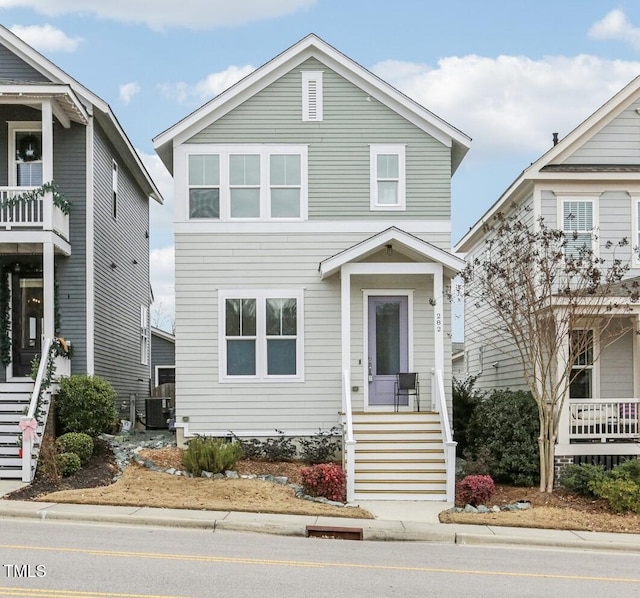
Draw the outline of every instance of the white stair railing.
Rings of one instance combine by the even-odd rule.
[[[356,442],[353,433],[353,419],[351,399],[350,372],[347,368],[343,376],[343,407],[342,411],[344,438],[347,493],[347,501],[352,502],[355,497],[355,450]]]
[[[446,481],[446,500],[449,502],[455,502],[455,481],[456,459],[456,450],[457,442],[453,440],[452,432],[447,408],[442,371],[440,370],[432,370],[432,401],[434,406],[434,410],[440,414],[440,419],[445,451]]]
[[[43,343],[39,366],[27,414],[20,419],[19,426],[22,432],[22,481],[29,483],[33,480],[34,470],[32,466],[32,459],[37,460],[41,445],[35,448],[35,441],[37,437],[37,430],[41,425],[44,433],[49,410],[50,401],[44,401],[40,404],[40,398],[43,382],[47,372],[50,355],[50,350],[52,343],[52,339],[45,339]]]

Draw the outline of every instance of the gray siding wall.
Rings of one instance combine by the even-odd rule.
[[[616,341],[603,349],[599,362],[600,394],[602,398],[634,398],[633,377],[633,352],[634,332],[630,330]]]
[[[258,428],[271,433],[276,429],[317,431],[318,427],[329,428],[338,424],[341,405],[341,307],[339,274],[320,281],[318,266],[321,261],[365,239],[369,235],[349,233],[326,235],[312,233],[283,235],[273,233],[224,235],[176,234],[176,362],[177,422],[189,417],[189,433],[205,434],[214,431],[240,433]],[[219,382],[218,362],[219,356],[218,289],[304,289],[304,382]],[[377,277],[352,277],[351,293],[352,317],[351,383],[360,389],[353,395],[354,409],[362,408],[364,395],[363,300],[362,289],[390,288],[414,289],[414,332],[415,366],[422,376],[421,394],[426,402],[429,397],[429,373],[433,365],[433,309],[428,301],[433,292],[431,276]],[[444,315],[446,331],[450,329],[450,312],[447,308]],[[450,388],[450,363],[446,372],[446,388]]]
[[[57,124],[54,128],[54,179],[63,194],[72,204],[69,223],[71,250],[71,256],[56,256],[56,271],[58,311],[60,317],[58,334],[71,341],[74,349],[71,365],[73,374],[81,374],[87,371],[86,351],[87,347],[86,303],[87,299],[86,286],[86,127],[73,123],[70,129],[65,129]]]
[[[152,333],[151,338],[151,368],[152,378],[155,379],[155,370],[156,366],[166,366],[175,364],[175,343]]]
[[[137,186],[123,162],[118,159],[115,151],[108,141],[105,134],[96,122],[94,140],[94,198],[95,230],[95,373],[111,381],[121,400],[132,394],[148,397],[150,374],[150,365],[142,365],[140,357],[140,305],[149,305],[149,242],[146,236],[149,224],[149,213],[148,199]],[[112,213],[112,160],[115,156],[119,169],[118,219],[114,219]]]
[[[360,219],[399,220],[409,218],[450,219],[450,180],[451,174],[450,149],[428,135],[316,60],[311,58],[190,139],[188,143],[309,143],[309,219]],[[407,210],[403,212],[370,212],[369,145],[377,143],[406,143]],[[301,70],[323,70],[324,120],[320,122],[302,122],[302,99]]]
[[[597,133],[564,162],[568,164],[640,164],[640,145],[638,141],[640,137],[640,119],[636,111],[640,106],[640,101],[636,101],[628,107],[610,123]]]
[[[47,78],[25,62],[11,51],[3,45],[0,45],[0,68],[1,78],[6,79],[20,81],[43,82],[48,82]]]

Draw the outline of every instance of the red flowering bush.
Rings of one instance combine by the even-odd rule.
[[[305,467],[301,468],[302,483],[305,493],[311,496],[322,496],[334,501],[344,502],[346,497],[346,478],[345,473],[341,466],[334,464],[320,464],[309,467]]]
[[[495,492],[495,486],[492,478],[488,475],[469,475],[456,484],[456,492],[457,502],[463,504],[469,504],[475,506],[486,504]]]

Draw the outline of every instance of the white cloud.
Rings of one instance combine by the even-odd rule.
[[[206,78],[195,85],[195,91],[202,98],[212,98],[233,85],[255,70],[254,66],[246,65],[241,67],[233,66],[229,66],[225,71],[210,74]]]
[[[129,104],[131,100],[136,94],[140,92],[141,88],[136,82],[131,82],[121,85],[119,88],[119,96],[121,101],[125,104]]]
[[[611,61],[585,55],[573,57],[551,56],[536,61],[522,56],[502,56],[491,58],[470,55],[442,59],[435,68],[422,64],[388,61],[377,64],[373,69],[378,75],[474,139],[467,162],[477,156],[489,160],[538,155],[550,148],[553,132],[559,132],[561,138],[635,77],[640,70],[640,62]]]
[[[628,43],[637,50],[640,50],[640,27],[634,27],[628,19],[623,11],[619,9],[616,9],[611,11],[591,27],[588,34],[591,38],[598,39],[615,39],[624,41]]]
[[[74,52],[82,41],[82,38],[73,38],[69,37],[62,31],[48,24],[40,26],[24,26],[16,25],[12,26],[10,30],[28,44],[39,51],[48,52],[54,52],[58,51],[65,52]],[[2,5],[0,0],[0,7]]]
[[[255,70],[255,66],[247,65],[239,67],[232,64],[223,71],[209,74],[203,79],[193,85],[183,82],[162,84],[158,86],[161,94],[170,100],[175,101],[181,104],[188,104],[201,105],[203,101],[212,98],[233,85]]]
[[[172,0],[138,0],[134,2],[125,0],[0,0],[0,8],[27,7],[45,15],[54,16],[73,13],[89,13],[101,18],[131,23],[143,23],[151,28],[159,30],[171,27],[183,27],[193,29],[204,29],[227,26],[237,26],[252,22],[279,17],[310,8],[317,0],[246,0],[231,2],[227,0],[183,0],[179,2]]]

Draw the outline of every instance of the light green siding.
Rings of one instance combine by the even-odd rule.
[[[309,219],[360,219],[401,220],[407,218],[423,218],[433,220],[450,220],[450,180],[451,172],[450,149],[315,59],[310,59],[294,69],[191,138],[187,143],[300,143],[309,145]],[[378,143],[406,143],[407,210],[402,212],[370,212],[369,145]],[[320,122],[302,122],[301,70],[323,70],[324,119]]]

